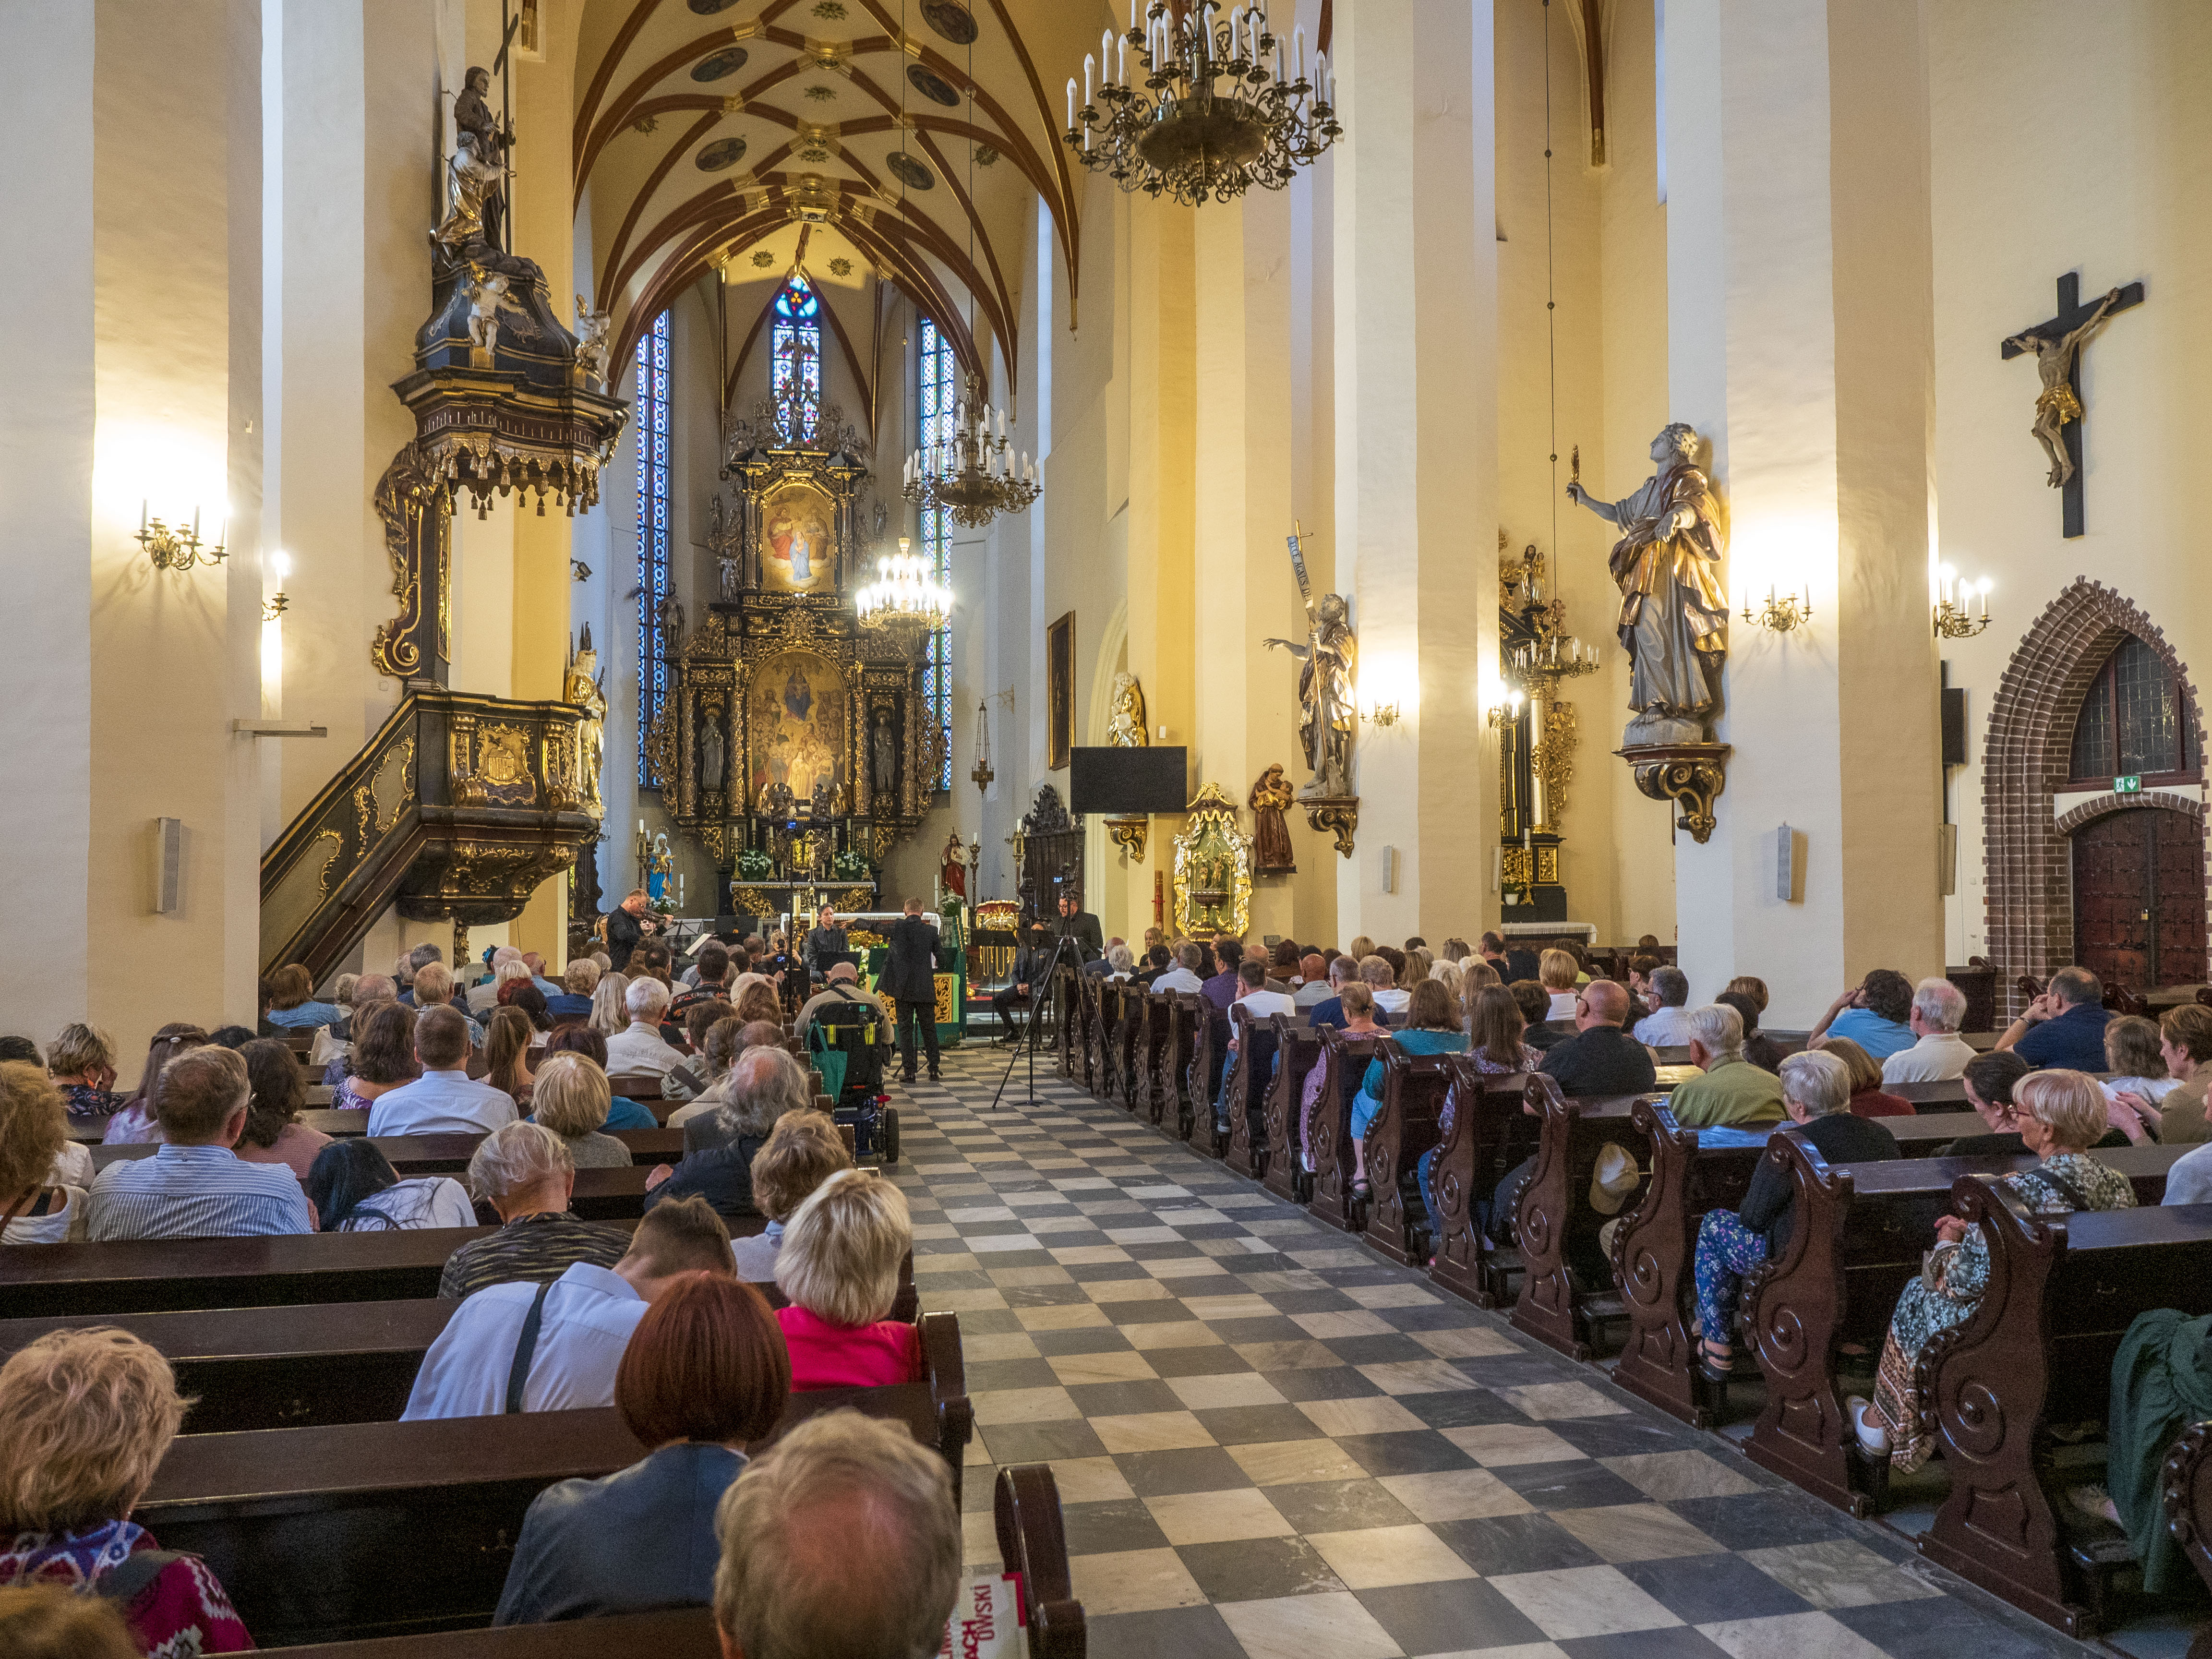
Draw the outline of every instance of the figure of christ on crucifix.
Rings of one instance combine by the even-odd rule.
[[[2005,359],[2032,351],[2036,356],[2040,385],[2032,431],[2049,460],[2048,484],[2063,491],[2063,534],[2069,538],[2084,533],[2084,514],[2080,473],[2080,425],[2085,414],[2075,379],[2082,349],[2118,313],[2142,302],[2144,289],[2140,283],[2111,289],[2087,307],[2080,303],[2078,272],[2057,279],[2057,315],[2003,340],[2001,356]]]

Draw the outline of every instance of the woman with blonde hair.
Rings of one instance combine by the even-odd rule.
[[[630,976],[621,971],[614,970],[602,974],[591,994],[592,1012],[587,1023],[590,1029],[608,1038],[628,1030],[629,1023],[625,998]]]
[[[91,1170],[88,1151],[64,1163],[69,1148],[64,1101],[43,1069],[27,1061],[0,1062],[0,1242],[9,1245],[58,1243],[83,1238]]]
[[[791,1358],[791,1388],[793,1392],[844,1386],[877,1387],[918,1380],[923,1373],[917,1328],[886,1319],[898,1292],[902,1264],[911,1250],[911,1224],[907,1200],[896,1184],[870,1172],[849,1169],[834,1173],[800,1204],[781,1236],[775,1280],[791,1304],[777,1311]]]
[[[1580,966],[1571,951],[1555,947],[1545,950],[1539,957],[1538,981],[1549,995],[1548,1021],[1571,1021],[1575,1018],[1576,988]]]
[[[733,1239],[732,1249],[739,1278],[753,1283],[772,1283],[787,1224],[807,1198],[833,1175],[854,1165],[830,1116],[807,1109],[787,1112],[777,1120],[764,1146],[753,1156],[750,1170],[754,1201],[769,1223],[763,1235]]]
[[[604,1131],[611,1103],[611,1089],[606,1073],[585,1054],[561,1051],[542,1061],[532,1097],[532,1119],[561,1137],[575,1167],[627,1167],[633,1160],[629,1146]]]
[[[512,1006],[496,1008],[488,1021],[483,1054],[487,1069],[485,1083],[507,1093],[515,1103],[519,1112],[528,1113],[533,1097],[534,1076],[527,1063],[536,1030],[526,1012]]]
[[[67,1025],[48,1050],[46,1060],[51,1079],[62,1091],[68,1112],[76,1115],[106,1116],[116,1112],[123,1102],[113,1088],[117,1079],[112,1041],[104,1030],[80,1023]]]
[[[1925,1255],[1918,1279],[1907,1283],[1899,1298],[1879,1364],[1873,1401],[1855,1397],[1847,1403],[1861,1447],[1872,1455],[1887,1455],[1894,1469],[1909,1474],[1924,1465],[1936,1446],[1935,1402],[1919,1387],[1918,1360],[1936,1334],[1964,1322],[1974,1312],[1989,1285],[1991,1257],[1984,1231],[1955,1216],[1943,1216],[1935,1224],[1938,1243]],[[2028,1152],[2041,1160],[2037,1166],[2002,1177],[1998,1183],[2035,1217],[2134,1207],[2136,1201],[2130,1181],[2087,1153],[2108,1129],[2106,1097],[2094,1079],[2078,1071],[2053,1069],[2031,1073],[2014,1087],[2014,1121]]]
[[[20,1349],[0,1370],[0,1586],[52,1585],[99,1595],[120,1606],[142,1653],[198,1655],[250,1650],[254,1644],[220,1583],[198,1556],[162,1553],[150,1534],[130,1519],[176,1435],[185,1411],[168,1363],[148,1343],[114,1328],[94,1328],[47,1334]]]

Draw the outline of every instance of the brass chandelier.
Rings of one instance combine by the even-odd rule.
[[[964,528],[982,528],[999,513],[1024,511],[1041,492],[1035,465],[1024,452],[1018,457],[1007,437],[1006,412],[979,403],[977,381],[969,378],[967,399],[955,404],[949,438],[926,444],[911,454],[905,468],[903,495],[924,511],[942,510]]]
[[[910,653],[922,636],[948,624],[954,599],[950,588],[936,581],[932,568],[924,560],[910,556],[910,538],[901,537],[898,555],[878,557],[877,580],[859,590],[855,597],[856,612],[862,625],[888,635]]]
[[[1312,82],[1307,80],[1303,28],[1297,29],[1288,64],[1284,40],[1271,33],[1264,4],[1228,8],[1218,0],[1192,0],[1186,16],[1171,16],[1166,0],[1154,0],[1139,20],[1144,0],[1132,0],[1131,29],[1118,40],[1108,30],[1097,63],[1086,57],[1083,107],[1076,109],[1074,80],[1068,82],[1068,129],[1064,137],[1085,167],[1104,171],[1126,191],[1169,195],[1186,205],[1235,200],[1252,184],[1279,191],[1342,135],[1329,99],[1333,90],[1324,55],[1316,53]],[[1128,62],[1133,55],[1141,78],[1133,82]]]

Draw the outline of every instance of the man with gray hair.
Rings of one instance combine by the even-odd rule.
[[[629,1022],[627,1029],[609,1037],[606,1070],[609,1074],[651,1074],[661,1078],[665,1098],[686,1099],[690,1093],[674,1073],[687,1057],[662,1038],[659,1023],[671,1001],[669,988],[659,980],[645,975],[630,981],[624,993],[624,1006]]]
[[[659,1165],[647,1178],[645,1208],[699,1194],[725,1218],[750,1218],[761,1213],[752,1194],[750,1164],[782,1115],[811,1105],[808,1073],[799,1060],[781,1047],[763,1042],[746,1048],[732,1065],[720,1104],[684,1120],[684,1153],[678,1166]]]
[[[1780,1257],[1793,1235],[1795,1188],[1786,1164],[1769,1157],[1760,1158],[1740,1211],[1711,1210],[1701,1221],[1693,1267],[1702,1342],[1698,1366],[1711,1380],[1725,1378],[1731,1364],[1734,1316],[1741,1279],[1759,1264]],[[1788,1122],[1830,1164],[1896,1159],[1902,1154],[1891,1133],[1877,1121],[1856,1117],[1850,1111],[1850,1071],[1835,1054],[1808,1050],[1781,1060],[1780,1082]]]
[[[1677,1123],[1685,1127],[1765,1128],[1780,1121],[1785,1114],[1779,1079],[1743,1059],[1743,1027],[1737,1010],[1724,1005],[1706,1005],[1689,1012],[1687,1021],[1691,1060],[1705,1074],[1674,1085],[1667,1103]]]
[[[422,968],[431,963],[442,962],[442,951],[435,944],[423,943],[412,947],[403,959],[406,966],[399,976],[404,988],[398,1001],[414,1006],[416,1000],[412,991],[413,981]]]
[[[961,1526],[945,1462],[898,1423],[842,1411],[811,1417],[748,1464],[720,1499],[715,1520],[721,1557],[714,1583],[714,1613],[726,1659],[925,1659],[940,1650],[961,1583]]]
[[[1176,949],[1176,966],[1153,981],[1152,990],[1162,993],[1178,992],[1194,994],[1202,989],[1206,960],[1206,948],[1194,940],[1184,939]]]
[[[1965,994],[1944,977],[1928,977],[1916,986],[1907,1023],[1918,1041],[1882,1060],[1882,1085],[1946,1081],[1963,1076],[1966,1064],[1975,1057],[1976,1050],[1957,1034],[1967,1012]]]
[[[1650,981],[1660,1006],[1636,1024],[1632,1034],[1638,1041],[1652,1048],[1683,1047],[1691,1042],[1690,1017],[1686,1008],[1689,986],[1686,975],[1678,968],[1669,965],[1654,970]]]

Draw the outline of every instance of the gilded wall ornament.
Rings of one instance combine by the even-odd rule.
[[[1249,927],[1253,872],[1251,843],[1238,826],[1237,804],[1216,785],[1209,781],[1190,804],[1184,830],[1176,838],[1173,877],[1173,926],[1184,937],[1202,937],[1218,933],[1242,935]]]
[[[1109,739],[1110,745],[1124,747],[1146,747],[1149,742],[1146,705],[1140,684],[1135,675],[1124,670],[1115,676]]]

